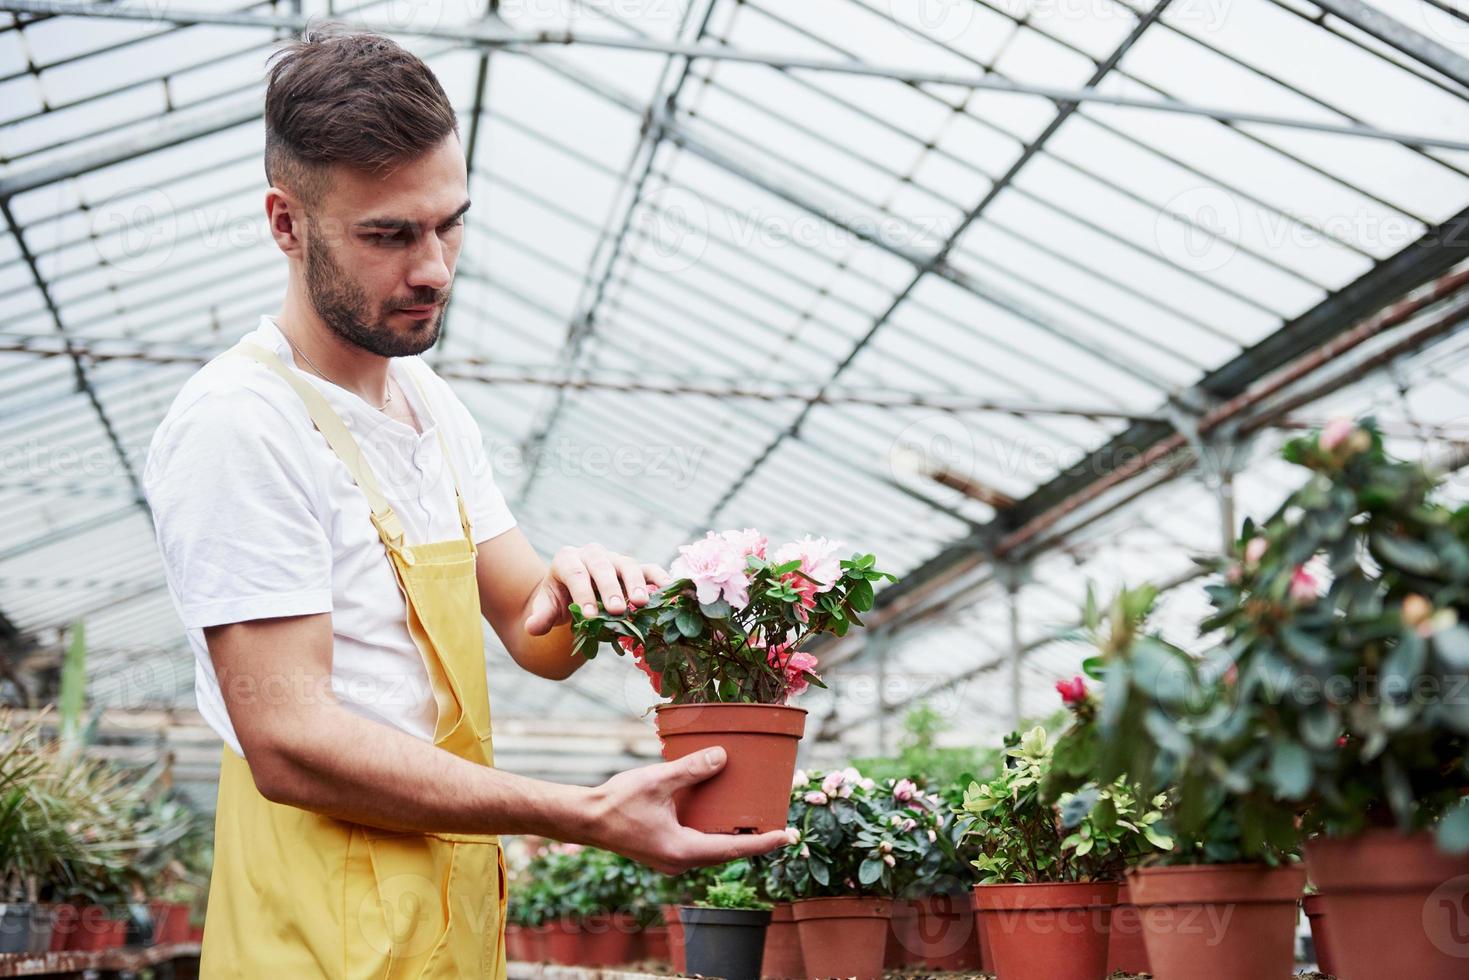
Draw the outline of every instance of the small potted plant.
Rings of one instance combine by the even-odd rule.
[[[1064,695],[1074,717],[1058,743],[1046,794],[1051,797],[1084,782],[1127,781],[1144,794],[1166,792],[1170,803],[1167,825],[1173,847],[1128,861],[1127,898],[1140,912],[1149,964],[1160,977],[1198,968],[1217,980],[1245,980],[1290,975],[1297,904],[1304,885],[1304,869],[1293,859],[1299,844],[1296,810],[1278,801],[1269,763],[1268,710],[1240,694],[1219,655],[1201,662],[1148,627],[1159,593],[1150,586],[1122,590],[1104,607],[1089,590],[1083,617],[1087,637],[1098,653],[1084,667],[1105,681],[1100,704],[1084,689]]]
[[[1162,817],[1159,800],[1141,801],[1126,781],[1086,785],[1051,802],[1041,792],[1051,770],[1053,749],[1043,727],[1007,738],[1008,765],[989,782],[969,785],[961,809],[973,820],[967,833],[977,841],[981,855],[972,862],[983,878],[972,890],[986,945],[1001,980],[1100,980],[1106,970],[1110,908],[1116,903],[1119,878],[1129,859],[1140,849],[1167,850],[1173,843],[1159,828]]]
[[[754,884],[749,880],[718,880],[711,884],[701,902],[680,907],[680,915],[685,934],[687,971],[699,976],[722,977],[728,980],[758,980],[763,958],[766,930],[771,918],[771,903],[761,900]],[[745,863],[745,879],[749,877],[749,864]]]
[[[681,823],[709,833],[769,832],[786,826],[786,796],[805,722],[805,710],[786,703],[813,684],[820,686],[815,657],[799,648],[812,637],[825,633],[844,635],[874,603],[874,585],[894,577],[878,570],[870,553],[839,558],[840,545],[822,538],[806,538],[769,550],[765,537],[750,529],[708,534],[704,539],[681,547],[670,569],[673,579],[640,607],[586,618],[578,607],[571,609],[576,652],[591,659],[603,641],[632,656],[657,691],[671,702],[657,707],[656,720],[665,759],[674,760],[716,745],[726,748],[728,762],[719,774],[679,793],[675,801]]]
[[[1307,862],[1331,949],[1347,979],[1398,975],[1434,980],[1463,976],[1469,945],[1460,917],[1469,904],[1469,778],[1465,752],[1469,729],[1469,696],[1464,689],[1469,649],[1469,509],[1443,504],[1436,478],[1419,465],[1390,458],[1372,424],[1337,419],[1320,431],[1287,443],[1283,456],[1311,472],[1305,483],[1264,524],[1246,526],[1234,558],[1215,563],[1223,580],[1209,589],[1216,612],[1204,626],[1220,631],[1240,703],[1259,705],[1261,752],[1256,771],[1269,779],[1284,810],[1304,810]]]
[[[915,778],[884,779],[876,793],[894,833],[916,848],[913,860],[899,860],[894,869],[895,901],[885,965],[891,969],[913,967],[955,972],[974,971],[982,966],[977,930],[969,892],[972,870],[970,862],[978,852],[966,839],[971,817],[955,812],[963,794],[950,787],[948,800],[938,791],[924,792]]]
[[[887,809],[877,798],[877,784],[852,768],[829,772],[802,772],[803,780],[795,780],[790,808],[792,843],[765,858],[767,893],[776,896],[792,895],[792,914],[801,942],[804,976],[878,978],[882,973],[898,863],[919,860],[922,850],[887,821]]]

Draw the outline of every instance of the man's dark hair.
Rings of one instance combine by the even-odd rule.
[[[422,60],[385,36],[367,32],[348,32],[333,23],[313,28],[271,56],[265,105],[265,170],[270,185],[288,187],[309,204],[318,202],[326,189],[326,169],[337,163],[378,175],[435,147],[458,127],[453,108],[435,75]]]

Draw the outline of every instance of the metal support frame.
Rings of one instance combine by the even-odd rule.
[[[1469,58],[1418,31],[1363,0],[1311,0],[1315,5],[1469,89]]]
[[[915,273],[830,373],[822,388],[834,383],[929,273],[940,273],[985,300],[1018,313],[994,288],[973,283],[972,277],[960,275],[948,266],[947,257],[964,234],[1076,109],[1076,102],[1059,103],[1056,116],[1029,144],[1008,170],[964,217],[937,252],[929,256],[914,253],[905,246],[893,246],[878,235],[864,235],[865,239],[914,264]],[[732,483],[712,510],[704,524],[713,525],[726,505],[732,500],[785,439],[797,434],[816,404],[810,401]],[[1172,0],[1159,0],[1151,12],[1137,23],[1109,57],[1097,66],[1088,81],[1088,88],[1099,84]],[[761,187],[839,226],[844,224],[824,210],[772,182],[760,180]],[[1068,332],[1024,316],[1115,366],[1121,361],[1116,355],[1068,337]],[[749,180],[757,181],[745,168],[725,167]],[[696,147],[696,152],[716,163],[720,155]],[[850,228],[853,234],[861,234],[860,229]]]
[[[1343,124],[1165,100],[1142,99],[1103,92],[1093,87],[1075,89],[1007,81],[992,76],[916,70],[903,67],[832,61],[706,45],[661,42],[635,37],[601,35],[561,30],[524,33],[483,24],[463,24],[429,28],[353,20],[347,26],[399,35],[454,41],[472,47],[498,47],[517,51],[540,46],[576,45],[612,49],[892,79],[920,84],[946,85],[1067,102],[1082,102],[1343,135],[1423,147],[1469,150],[1469,141],[1394,131],[1357,124]],[[0,11],[49,15],[84,16],[184,25],[210,24],[300,30],[307,26],[308,18],[290,15],[261,15],[204,10],[135,8],[74,0],[0,0]]]
[[[674,63],[671,56],[665,62],[639,131],[639,138],[619,185],[619,191],[626,190],[626,201],[619,220],[612,222],[615,206],[600,234],[582,280],[576,310],[569,324],[559,358],[569,372],[577,370],[587,340],[595,328],[595,323],[637,209],[643,200],[644,189],[653,171],[653,162],[663,142],[665,130],[645,123],[659,110],[672,112],[690,76],[693,59],[685,57],[677,78],[665,95],[663,89]],[[558,391],[542,420],[534,427],[525,447],[527,454],[538,452],[554,428],[565,406],[564,389]],[[696,43],[703,38],[719,0],[706,0],[694,37]],[[537,473],[534,469],[521,484],[516,497],[517,504],[523,502],[533,489]],[[680,27],[681,35],[695,7],[691,2],[684,10],[684,22]],[[639,171],[636,180],[630,180],[628,176],[635,170]]]

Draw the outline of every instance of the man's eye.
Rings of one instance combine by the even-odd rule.
[[[378,233],[373,236],[377,244],[384,245],[402,245],[406,240],[405,236],[400,232],[392,232],[390,233]]]

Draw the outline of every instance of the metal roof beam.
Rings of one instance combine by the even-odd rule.
[[[1379,8],[1361,0],[1311,0],[1315,5],[1419,62],[1469,89],[1469,58],[1389,15]]]
[[[672,43],[634,37],[600,35],[561,30],[522,33],[481,23],[430,27],[404,27],[387,21],[379,23],[349,21],[346,26],[404,36],[435,38],[472,46],[488,46],[520,51],[534,47],[577,44],[583,46],[885,78],[923,84],[949,85],[1063,102],[1089,102],[1125,108],[1188,115],[1337,134],[1417,146],[1469,150],[1469,141],[1388,130],[1357,124],[1343,124],[1165,100],[1143,99],[1103,92],[1091,87],[1076,89],[1013,82],[992,76],[919,70],[897,66],[823,60],[697,44]],[[174,8],[125,7],[73,0],[0,0],[0,11],[167,22],[184,25],[210,24],[305,30],[310,18],[297,15],[258,15]]]

